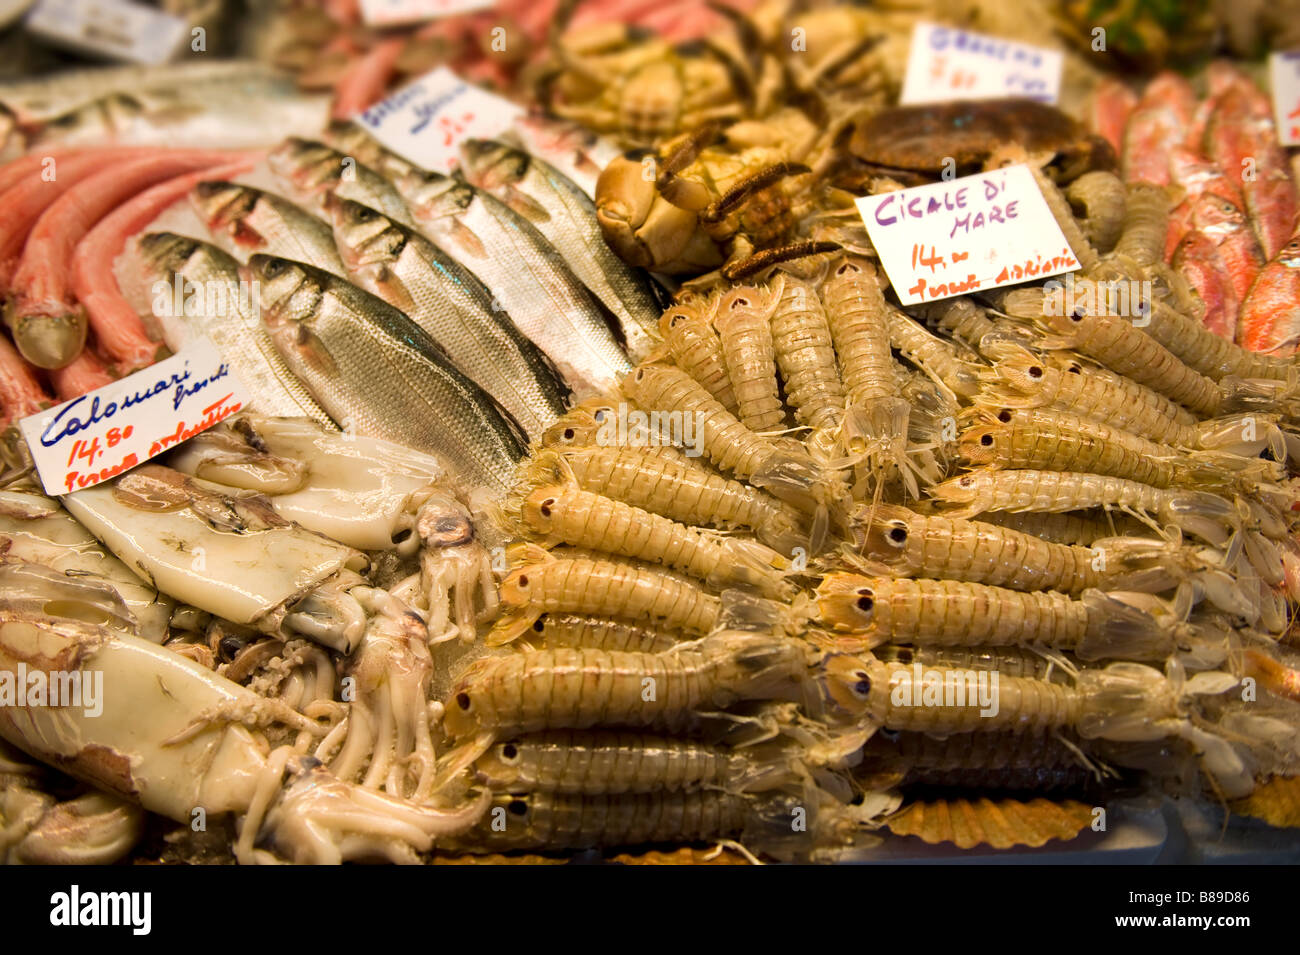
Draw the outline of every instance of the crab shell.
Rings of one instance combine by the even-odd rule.
[[[622,259],[630,264],[668,274],[698,274],[717,267],[726,259],[723,249],[699,229],[698,213],[670,203],[658,192],[654,175],[644,172],[649,167],[642,159],[653,160],[652,154],[632,152],[613,160],[602,172],[597,183],[597,217],[606,241]]]
[[[1093,169],[1114,170],[1118,161],[1112,146],[1054,107],[1026,99],[1006,99],[891,108],[877,112],[856,123],[848,143],[848,151],[856,157],[874,165],[939,174],[951,159],[959,170],[981,165],[996,149],[1009,143],[1019,144],[1029,153],[1055,152],[1064,168],[1060,179],[1071,179]]]

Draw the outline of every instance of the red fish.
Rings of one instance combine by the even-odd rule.
[[[1240,180],[1246,210],[1266,257],[1274,257],[1295,232],[1296,219],[1300,211],[1300,197],[1291,178],[1287,155],[1279,142],[1272,116],[1259,114],[1259,91],[1235,85],[1218,97],[1206,131],[1207,153],[1228,177]]]
[[[1207,191],[1193,201],[1190,218],[1191,228],[1201,232],[1214,241],[1238,301],[1242,301],[1262,268],[1265,261],[1254,234],[1241,209],[1230,201]]]
[[[1105,77],[1098,82],[1089,105],[1089,123],[1093,131],[1110,142],[1119,156],[1122,152],[1125,126],[1138,101],[1138,97],[1127,85],[1112,77]]]
[[[1169,219],[1166,242],[1166,260],[1170,260],[1174,250],[1185,235],[1193,228],[1192,219],[1196,201],[1200,196],[1207,193],[1227,200],[1239,209],[1244,207],[1244,198],[1234,182],[1227,177],[1217,165],[1189,149],[1177,146],[1170,154],[1169,165],[1172,182],[1182,188],[1184,194],[1180,203],[1172,212]]]
[[[1235,340],[1239,299],[1230,282],[1216,242],[1209,236],[1198,230],[1192,230],[1185,235],[1172,255],[1172,263],[1197,291],[1206,309],[1201,321],[1205,328],[1230,341]]]
[[[1281,354],[1294,354],[1300,341],[1300,239],[1294,239],[1259,273],[1242,306],[1239,323],[1240,344],[1248,350]]]
[[[1127,182],[1145,181],[1164,186],[1170,182],[1169,156],[1172,149],[1185,143],[1194,117],[1197,101],[1190,84],[1178,74],[1164,72],[1150,82],[1129,119],[1123,139],[1122,164],[1124,177]]]

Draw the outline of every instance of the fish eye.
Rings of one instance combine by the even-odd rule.
[[[973,477],[970,475],[965,475],[960,478],[958,483],[963,487],[969,487],[973,485],[974,481]]]
[[[264,263],[262,270],[264,276],[268,278],[274,278],[284,272],[288,266],[283,260],[275,259],[270,259]]]
[[[1035,365],[1036,366],[1031,366],[1027,369],[1027,373],[1031,378],[1038,379],[1043,377],[1044,371],[1042,367]]]
[[[891,540],[900,544],[906,541],[908,534],[907,529],[902,526],[896,526],[890,529],[888,536]]]
[[[371,209],[362,205],[356,210],[355,217],[358,221],[365,222],[375,218],[375,212]]]
[[[603,423],[606,416],[606,409],[602,408],[596,410],[593,415],[593,419],[598,423]]]
[[[1070,319],[1075,322],[1081,321],[1086,316],[1086,311],[1081,307],[1077,307],[1070,312]]]
[[[853,674],[857,681],[852,688],[854,693],[861,698],[865,699],[869,696],[871,688],[871,682],[867,673],[861,670]]]
[[[541,515],[548,518],[552,516],[552,507],[556,502],[556,498],[549,498],[542,502],[539,508]]]
[[[1013,416],[1011,410],[1007,409],[1001,409],[997,416],[998,420],[1004,423],[1009,423],[1012,419]]]
[[[472,703],[470,696],[464,692],[457,693],[456,700],[457,704],[462,710],[466,711],[470,710]]]
[[[520,587],[525,588],[529,587],[529,582],[528,578],[526,574],[522,574],[517,578],[517,582]]]
[[[669,327],[676,327],[687,320],[686,316],[681,314],[677,314],[672,316],[669,322]]]
[[[991,434],[985,433],[980,437],[980,444],[985,447],[991,447],[994,443],[994,439]]]

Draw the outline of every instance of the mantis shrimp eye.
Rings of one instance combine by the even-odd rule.
[[[994,439],[992,435],[986,433],[980,437],[980,444],[985,447],[990,447],[994,444]]]
[[[974,481],[973,477],[969,475],[965,475],[958,480],[961,487],[969,487],[973,485]]]
[[[527,815],[527,803],[520,799],[515,799],[510,802],[508,806],[508,811],[513,815],[521,817]]]
[[[518,585],[522,588],[527,588],[529,585],[529,581],[527,575],[520,575],[517,579]]]
[[[541,515],[548,518],[552,516],[552,508],[556,501],[554,498],[549,498],[542,502],[539,508]]]
[[[567,441],[572,441],[575,437],[575,433],[574,429],[570,428],[566,428],[563,433],[563,439]]]
[[[1000,422],[1009,423],[1012,419],[1012,412],[1006,408],[998,412],[997,418]]]
[[[902,648],[896,651],[896,661],[903,664],[910,664],[913,659],[913,654],[910,648]]]
[[[1085,318],[1086,313],[1082,308],[1076,307],[1070,314],[1071,321],[1078,322]]]
[[[1031,378],[1038,379],[1043,377],[1044,371],[1040,366],[1032,366],[1027,369],[1027,373]]]
[[[856,602],[857,607],[864,612],[870,612],[874,605],[873,597],[864,595],[858,598]]]
[[[857,671],[853,675],[857,680],[853,687],[853,692],[857,695],[865,699],[869,694],[871,689],[871,682],[868,674],[864,671]]]
[[[536,620],[532,626],[532,628],[535,632],[540,633],[544,632],[545,628],[545,615],[544,615]]]
[[[467,711],[471,708],[472,702],[470,696],[466,693],[462,692],[457,694],[456,699],[457,705],[463,710]]]
[[[518,750],[516,745],[511,742],[504,745],[500,748],[501,758],[507,762],[514,762],[518,757]]]
[[[905,527],[899,526],[894,526],[889,532],[889,539],[900,544],[906,541],[908,533]]]

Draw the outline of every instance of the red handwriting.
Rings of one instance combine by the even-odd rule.
[[[980,281],[974,273],[969,273],[964,280],[943,282],[929,287],[926,278],[918,278],[917,284],[907,290],[910,297],[922,296],[932,300],[967,293],[980,288]]]
[[[239,411],[242,406],[242,401],[227,407],[222,406],[234,395],[230,393],[203,409],[204,417],[194,425],[187,427],[184,420],[178,421],[174,431],[155,440],[151,445],[148,457],[151,458],[172,445],[178,444],[198,434]]]
[[[69,471],[65,476],[65,485],[68,492],[100,483],[118,475],[136,466],[139,462],[137,455],[130,452],[122,461],[115,465],[98,471],[84,474],[74,470]]]
[[[1043,275],[1059,273],[1060,271],[1076,269],[1080,267],[1077,260],[1069,249],[1064,249],[1062,253],[1046,259],[1040,254],[1032,259],[1027,259],[1022,263],[1017,263],[1003,267],[995,279],[996,283],[1012,282]]]

